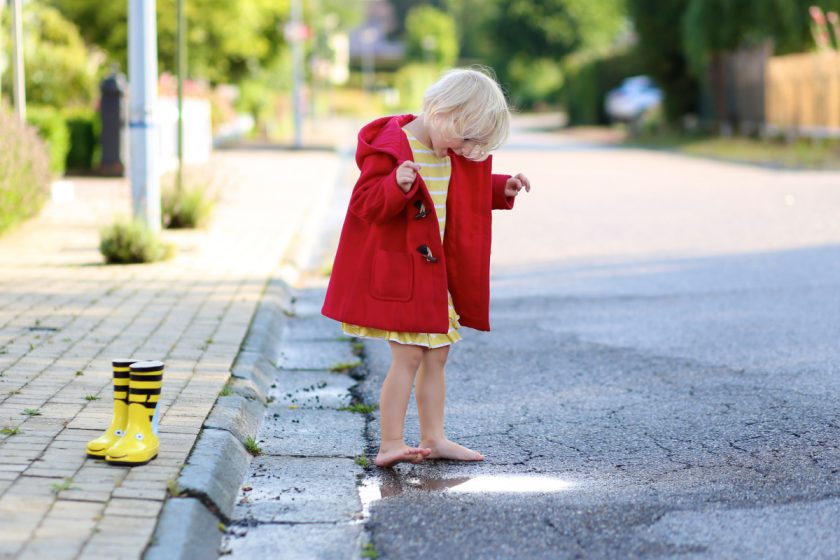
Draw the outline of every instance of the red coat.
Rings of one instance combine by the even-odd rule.
[[[356,161],[362,173],[354,188],[342,231],[322,312],[326,316],[342,322],[380,329],[407,332],[447,333],[449,327],[447,291],[451,294],[462,325],[481,330],[489,330],[489,272],[491,237],[491,209],[512,209],[514,199],[505,196],[504,189],[508,175],[492,175],[490,158],[482,162],[474,162],[449,151],[452,169],[447,198],[445,239],[442,243],[432,197],[420,175],[408,192],[404,193],[395,181],[396,168],[404,161],[412,159],[411,147],[401,128],[414,119],[413,115],[380,118],[366,125],[359,133]],[[422,200],[428,212],[423,218],[414,204]],[[427,246],[433,259],[425,257],[421,246]]]

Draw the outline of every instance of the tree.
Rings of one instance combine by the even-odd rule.
[[[494,21],[489,25],[495,47],[492,60],[502,82],[509,85],[514,102],[527,105],[541,98],[551,97],[563,84],[562,62],[572,54],[604,50],[613,44],[625,26],[624,0],[544,0],[540,2],[529,0],[498,0]]]
[[[36,3],[25,3],[23,16],[26,88],[27,102],[62,107],[77,105],[90,105],[96,92],[96,75],[97,57],[87,49],[75,25],[66,19],[55,9]],[[11,72],[3,74],[3,91],[11,91]],[[6,29],[8,25],[2,24],[2,28]]]
[[[637,37],[636,52],[643,70],[654,78],[665,93],[664,107],[666,118],[670,121],[675,121],[687,113],[697,112],[698,94],[698,82],[689,70],[687,60],[684,54],[684,27],[681,23],[690,0],[669,0],[663,3],[659,0],[627,0],[627,6]]]
[[[443,67],[450,67],[454,65],[458,57],[458,44],[455,23],[452,17],[440,10],[431,6],[419,6],[411,10],[406,19],[406,55],[409,60],[434,64]]]

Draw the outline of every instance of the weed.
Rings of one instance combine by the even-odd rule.
[[[364,343],[360,341],[357,340],[352,343],[352,350],[353,354],[357,356],[361,356],[363,354],[364,348]]]
[[[224,523],[220,522],[217,524],[217,528],[221,533],[225,533],[227,529],[226,525]]]
[[[40,416],[41,412],[37,409],[33,408],[25,408],[22,414],[24,414],[31,417],[34,416]]]
[[[256,440],[252,437],[249,437],[245,440],[244,445],[247,451],[253,456],[258,456],[262,454],[261,448],[259,446]]]
[[[5,426],[1,429],[0,430],[0,434],[8,436],[13,436],[18,434],[22,432],[21,431],[19,427],[9,427]]]
[[[230,382],[227,382],[223,387],[219,394],[219,396],[231,396],[233,393],[232,386]]]
[[[170,496],[175,497],[180,496],[180,489],[177,483],[177,477],[171,477],[167,482],[167,489]]]
[[[208,191],[205,178],[195,176],[191,173],[185,180],[185,185],[179,189],[175,183],[175,177],[165,177],[163,181],[164,185],[161,196],[162,216],[163,226],[170,229],[193,228],[199,228],[204,226],[208,223],[215,205],[215,201]]]
[[[83,376],[84,374],[85,373],[81,370],[77,370],[75,373],[75,376]]]
[[[9,397],[10,396],[14,396],[20,394],[21,391],[19,390],[12,390],[8,392]]]
[[[50,486],[53,493],[56,494],[60,493],[62,491],[70,489],[73,481],[73,479],[68,477],[64,479],[62,483],[54,483]]]
[[[117,222],[101,231],[100,251],[108,264],[123,264],[152,262],[167,259],[174,255],[174,248],[161,242],[157,234],[140,220],[131,222]]]
[[[352,362],[343,362],[333,365],[329,370],[333,372],[340,373],[346,372],[355,368],[361,365],[361,361],[356,361]]]
[[[379,554],[372,543],[368,542],[363,547],[361,553],[361,557],[373,560],[375,560],[378,558]]]
[[[100,399],[100,397],[96,395],[92,394],[88,394],[84,396],[84,399],[87,401],[95,401]]]
[[[378,405],[376,404],[355,403],[348,406],[338,408],[339,411],[347,411],[355,413],[364,414],[368,414],[378,409]]]
[[[370,464],[369,460],[368,459],[365,455],[359,455],[355,457],[354,462],[358,465],[365,469],[369,468]]]

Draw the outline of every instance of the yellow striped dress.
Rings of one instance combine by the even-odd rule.
[[[446,202],[451,170],[450,158],[446,156],[440,158],[436,157],[433,151],[423,144],[409,132],[405,131],[408,138],[412,151],[414,161],[422,166],[419,173],[425,182],[435,205],[435,212],[438,218],[441,240],[444,236],[446,219]],[[455,310],[450,293],[449,298],[449,316],[450,324],[448,333],[418,333],[390,331],[343,323],[342,328],[344,333],[352,336],[359,337],[390,340],[398,343],[422,346],[430,348],[437,348],[450,345],[462,339],[457,329],[460,329],[459,317]]]

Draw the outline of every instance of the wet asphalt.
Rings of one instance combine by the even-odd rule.
[[[447,370],[447,430],[451,439],[484,452],[488,460],[475,464],[435,461],[367,471],[365,530],[380,559],[427,558],[840,558],[840,351],[840,176],[831,173],[779,171],[690,159],[667,154],[611,149],[523,134],[497,158],[496,167],[529,172],[535,189],[512,213],[496,217],[490,334],[464,329],[464,340],[453,348]],[[365,343],[366,378],[360,388],[366,401],[375,403],[390,358],[384,343]],[[407,426],[408,443],[418,441],[416,407],[411,401]],[[367,427],[368,452],[375,452],[379,430],[375,416]]]

